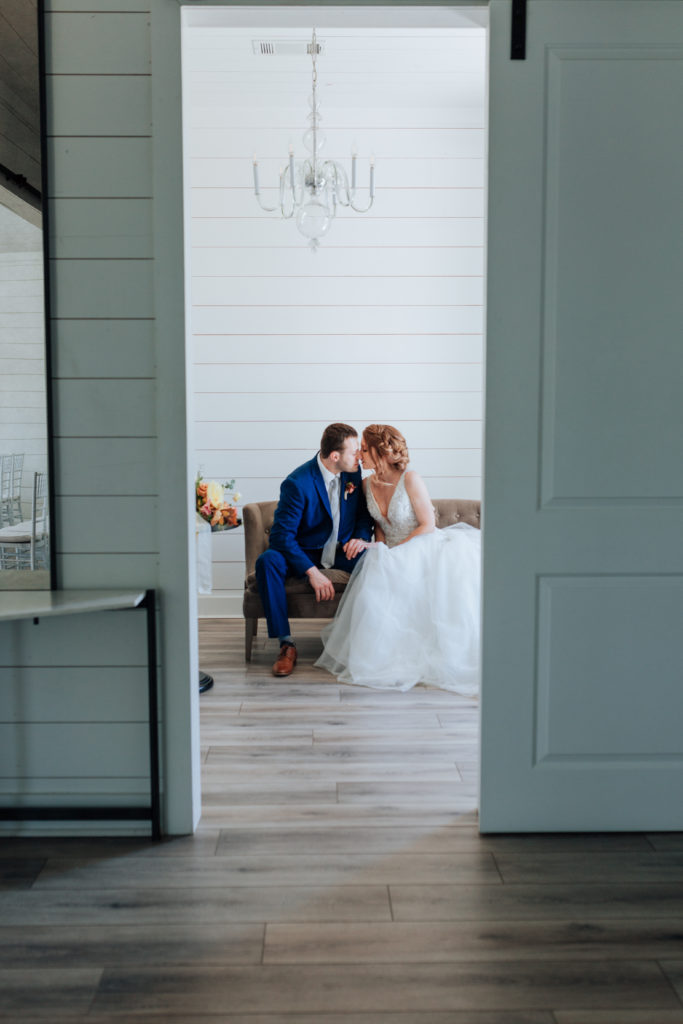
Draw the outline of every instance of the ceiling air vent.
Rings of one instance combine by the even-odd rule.
[[[312,55],[312,44],[310,40],[281,39],[271,39],[269,40],[252,40],[252,49],[254,54],[266,56],[299,55]],[[317,45],[317,55],[325,52],[325,42],[318,40]]]

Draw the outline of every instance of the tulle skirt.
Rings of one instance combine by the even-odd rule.
[[[481,531],[463,523],[416,537],[390,549],[384,543],[368,550],[352,575],[334,620],[323,631],[324,652],[315,664],[329,670],[339,681],[376,688],[405,691],[420,682],[465,695],[477,694],[479,683],[480,607],[480,567]]]

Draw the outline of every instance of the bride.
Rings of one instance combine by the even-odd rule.
[[[324,652],[315,664],[330,670],[340,681],[377,688],[404,691],[421,682],[466,695],[474,695],[479,687],[480,531],[464,523],[436,530],[434,512],[425,484],[417,473],[408,469],[409,455],[405,440],[398,430],[388,425],[370,425],[363,432],[361,447],[362,466],[374,472],[362,481],[368,509],[375,522],[375,541],[350,540],[344,549],[348,559],[366,551],[352,575],[333,621],[323,631]]]

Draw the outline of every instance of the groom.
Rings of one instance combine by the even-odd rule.
[[[372,520],[367,509],[361,484],[360,453],[357,431],[347,424],[333,423],[323,431],[318,455],[293,471],[282,483],[268,548],[256,561],[256,577],[267,620],[269,637],[279,637],[281,651],[272,669],[274,676],[289,676],[296,665],[297,654],[288,619],[285,580],[287,576],[307,577],[318,601],[334,599],[334,585],[320,569],[327,568],[340,569],[351,573],[359,558],[348,559],[343,548],[352,539],[371,540]]]

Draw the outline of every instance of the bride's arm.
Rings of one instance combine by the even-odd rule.
[[[398,543],[402,544],[417,536],[433,532],[435,528],[435,520],[434,509],[426,485],[420,476],[415,471],[407,471],[405,475],[405,487],[418,522],[418,526],[403,540]]]

